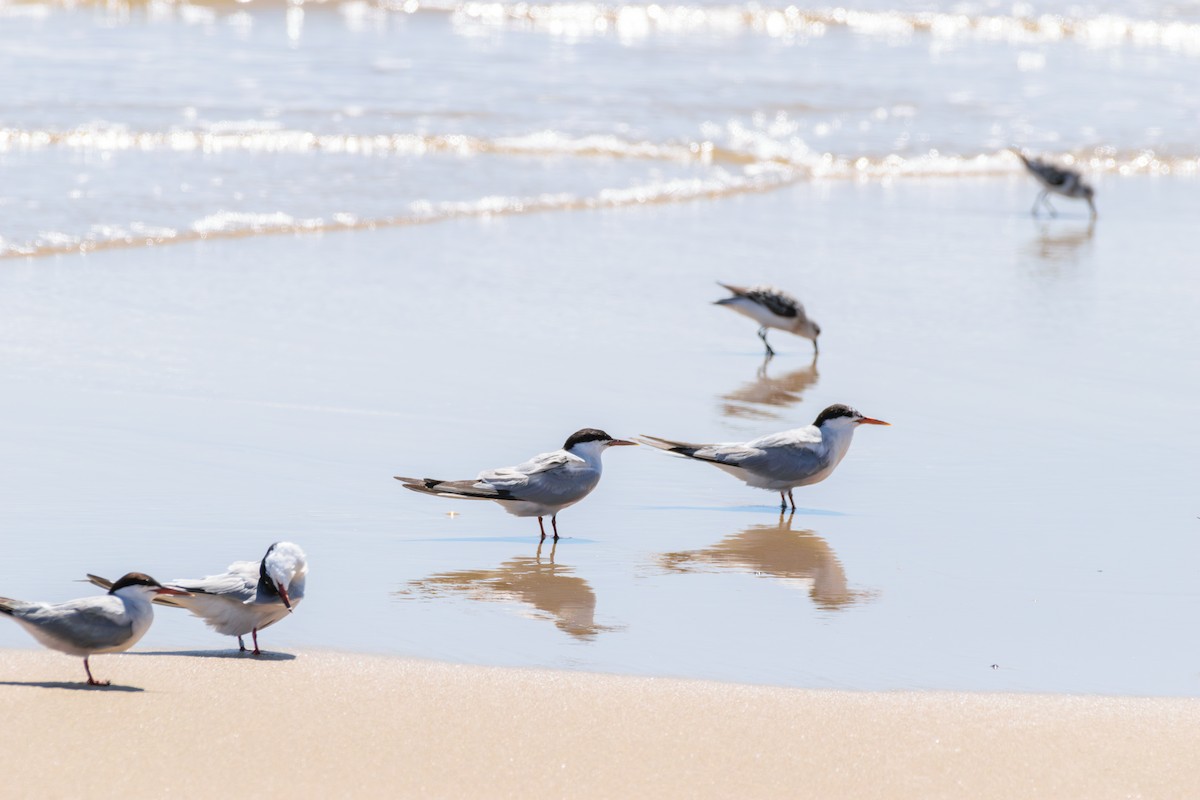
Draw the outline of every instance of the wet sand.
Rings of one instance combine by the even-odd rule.
[[[914,797],[1159,797],[1187,795],[1200,781],[1200,700],[926,692],[832,692],[679,680],[472,666],[328,652],[308,652],[262,660],[222,653],[143,653],[96,657],[93,668],[115,685],[93,690],[76,683],[83,671],[77,660],[44,652],[4,651],[0,655],[0,708],[6,721],[6,747],[0,757],[8,796],[128,797],[132,793],[286,792],[291,796],[663,796]]]

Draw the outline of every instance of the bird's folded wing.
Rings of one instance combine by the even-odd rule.
[[[44,605],[24,611],[20,615],[22,619],[35,625],[47,634],[70,642],[84,649],[101,649],[120,645],[132,635],[132,622],[125,613],[124,604],[116,597],[83,598],[58,605]]]
[[[257,571],[253,572],[239,570],[197,579],[182,579],[171,581],[169,585],[183,589],[194,594],[224,596],[243,601],[253,598],[256,592],[258,581]],[[163,596],[155,600],[161,604],[187,606],[186,598],[181,602],[170,596]],[[243,564],[251,564],[257,567],[253,562],[239,562]]]
[[[743,466],[744,460],[760,452],[743,444],[702,444],[681,442],[644,435],[635,438],[640,442],[653,447],[695,459],[730,466]]]

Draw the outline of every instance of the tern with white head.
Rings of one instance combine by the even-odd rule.
[[[187,592],[162,585],[144,573],[130,572],[112,584],[106,595],[85,598],[54,604],[0,598],[0,613],[10,616],[47,648],[83,658],[88,685],[109,685],[110,681],[96,681],[90,671],[89,657],[93,654],[125,651],[139,641],[153,622],[152,599],[163,595],[184,596]]]
[[[182,579],[171,581],[170,585],[186,590],[187,596],[162,597],[155,600],[161,604],[185,608],[220,634],[238,637],[239,650],[246,651],[242,637],[247,634],[253,635],[253,655],[260,655],[257,633],[281,620],[291,613],[304,597],[308,567],[304,551],[298,545],[288,542],[276,542],[269,547],[261,561],[242,561],[231,564],[225,573],[198,579]],[[106,579],[89,574],[89,580],[103,587],[109,583]]]
[[[796,507],[792,492],[794,488],[820,482],[829,476],[847,453],[855,430],[862,424],[885,425],[890,423],[867,417],[846,405],[836,404],[825,408],[810,426],[768,435],[745,443],[693,444],[642,435],[637,439],[648,445],[689,458],[710,463],[742,480],[749,486],[779,492],[781,497],[781,510],[786,509],[789,500],[793,511]]]
[[[760,323],[758,335],[766,348],[767,357],[776,355],[766,339],[768,329],[773,328],[782,330],[810,340],[814,347],[814,354],[819,352],[818,339],[821,332],[820,326],[808,317],[802,304],[793,296],[779,289],[768,286],[758,286],[747,288],[717,283],[734,295],[717,301],[713,304],[727,307]]]
[[[598,484],[602,473],[602,453],[610,447],[635,445],[635,442],[614,438],[601,430],[586,427],[571,435],[560,450],[535,456],[522,464],[481,472],[475,480],[446,481],[428,478],[395,477],[407,488],[416,492],[453,498],[491,500],[500,504],[508,513],[522,517],[537,516],[543,541],[546,536],[543,518],[550,515],[555,541],[559,538],[556,522],[558,512],[584,499]]]
[[[1048,195],[1052,193],[1071,198],[1082,199],[1088,203],[1091,217],[1095,218],[1097,214],[1093,199],[1095,190],[1084,181],[1080,172],[1050,164],[1040,159],[1027,157],[1017,148],[1008,148],[1019,157],[1025,167],[1044,188],[1035,200],[1031,213],[1037,217],[1040,203],[1046,206],[1052,216],[1056,216],[1057,212],[1049,203]]]

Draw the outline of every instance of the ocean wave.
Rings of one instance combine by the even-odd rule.
[[[468,136],[315,134],[252,121],[219,123],[201,131],[136,132],[96,125],[69,131],[0,129],[0,151],[57,147],[108,150],[199,150],[216,153],[228,150],[274,153],[337,152],[363,155],[439,153],[474,157],[486,155],[536,157],[627,158],[699,163],[699,176],[659,179],[627,187],[604,188],[588,195],[546,193],[526,197],[500,194],[459,202],[425,200],[412,202],[393,215],[364,217],[344,211],[302,218],[281,210],[258,212],[219,210],[173,228],[142,223],[95,225],[81,235],[47,230],[26,241],[0,238],[0,257],[23,257],[251,236],[369,229],[440,222],[453,219],[615,208],[721,198],[752,192],[768,192],[804,180],[883,180],[913,178],[945,178],[1015,174],[1024,170],[1019,160],[1007,150],[962,154],[928,151],[923,153],[847,156],[813,149],[788,128],[778,132],[735,122],[704,125],[704,140],[669,142],[628,141],[611,135],[573,136],[549,130],[491,140]],[[1055,162],[1093,174],[1200,175],[1200,153],[1174,154],[1147,150],[1129,151],[1101,147],[1079,151],[1038,154]]]
[[[365,155],[407,155],[444,154],[466,156],[490,154],[538,157],[572,156],[581,157],[604,157],[682,161],[712,161],[710,142],[660,143],[631,141],[608,135],[573,136],[552,131],[541,131],[519,136],[487,138],[458,134],[432,135],[408,134],[324,134],[251,123],[216,123],[207,130],[135,131],[119,126],[86,126],[64,131],[0,129],[0,152],[58,147],[94,151],[169,151],[289,153],[320,152]],[[747,157],[729,154],[730,161],[745,161]]]
[[[846,30],[855,34],[887,37],[925,35],[941,39],[977,39],[1015,43],[1076,41],[1095,48],[1129,44],[1200,55],[1200,24],[1176,19],[1139,19],[1111,13],[1081,16],[1026,12],[1015,6],[1013,14],[984,14],[941,11],[859,10],[841,7],[768,6],[757,3],[730,5],[609,4],[590,2],[537,3],[472,0],[89,0],[0,0],[0,15],[45,15],[51,7],[100,6],[109,11],[122,11],[134,6],[150,6],[154,14],[178,13],[185,21],[211,23],[217,11],[239,16],[256,7],[300,9],[305,6],[336,8],[352,25],[372,16],[389,13],[448,15],[455,25],[516,26],[552,34],[575,36],[617,35],[628,39],[659,33],[751,33],[778,38],[820,37],[832,30]]]
[[[401,215],[365,219],[349,213],[332,214],[329,218],[298,218],[281,211],[258,213],[219,211],[197,220],[184,230],[142,225],[120,226],[95,226],[83,236],[54,231],[40,233],[33,241],[21,243],[0,239],[0,259],[92,252],[118,248],[151,246],[256,236],[363,230],[434,223],[457,219],[508,216],[559,211],[602,210],[641,205],[677,203],[770,191],[803,178],[792,170],[767,168],[732,174],[721,171],[711,177],[664,180],[623,188],[605,189],[593,195],[545,194],[527,197],[489,196],[470,201],[415,201]]]
[[[371,135],[319,133],[285,129],[275,124],[252,121],[214,123],[206,129],[136,132],[117,126],[87,126],[65,131],[0,129],[0,152],[60,148],[94,151],[198,151],[208,153],[239,152],[296,154],[318,152],[371,156],[440,154],[467,157],[490,155],[541,158],[617,158],[666,161],[748,169],[765,165],[799,170],[812,177],[920,177],[1001,174],[1021,170],[1020,162],[1005,150],[967,154],[944,153],[937,150],[910,154],[893,153],[874,156],[846,156],[816,149],[790,131],[766,131],[735,120],[725,124],[709,123],[703,126],[704,139],[660,142],[629,140],[612,135],[575,135],[549,130],[492,139],[460,134],[427,135],[406,133]],[[1124,150],[1107,146],[1040,155],[1087,171],[1122,174],[1197,174],[1200,152],[1170,153],[1146,149]]]
[[[520,25],[553,33],[579,35],[614,33],[623,36],[641,36],[656,32],[751,32],[778,38],[820,36],[832,29],[845,29],[857,34],[888,37],[926,34],[940,39],[973,38],[1017,43],[1074,40],[1093,46],[1108,46],[1130,43],[1200,54],[1200,25],[1176,20],[1133,19],[1109,13],[1092,17],[1069,17],[1052,14],[1032,15],[977,15],[945,12],[863,11],[839,7],[806,9],[795,6],[767,7],[756,5],[707,6],[640,4],[481,2],[474,0],[456,3],[422,2],[416,0],[382,0],[383,7],[406,13],[425,11],[449,13],[457,23],[493,25]]]
[[[710,176],[653,181],[624,188],[608,188],[586,196],[563,193],[549,193],[525,197],[496,195],[465,201],[414,201],[397,215],[365,218],[344,211],[323,217],[297,217],[282,211],[258,213],[221,210],[196,220],[181,229],[135,223],[127,226],[97,225],[81,236],[56,231],[44,232],[26,243],[0,238],[0,259],[49,255],[255,236],[362,230],[435,223],[457,219],[493,217],[555,212],[588,211],[720,199],[744,194],[769,192],[806,180],[835,179],[882,180],[897,178],[936,178],[1000,175],[1023,169],[1012,153],[1001,152],[968,156],[943,155],[933,152],[917,157],[890,155],[879,158],[841,158],[826,154],[813,154],[802,162],[760,161],[734,172],[715,166]],[[1150,152],[1123,154],[1103,147],[1088,154],[1058,153],[1052,160],[1090,173],[1200,175],[1200,156],[1165,158]]]

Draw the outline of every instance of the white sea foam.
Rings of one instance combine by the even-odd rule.
[[[378,135],[328,134],[284,129],[275,121],[212,122],[205,130],[133,131],[121,126],[86,126],[67,131],[0,129],[0,152],[57,147],[95,151],[152,150],[222,152],[302,153],[316,151],[370,156],[443,154],[459,156],[487,155],[533,157],[624,158],[746,167],[767,164],[803,170],[817,177],[981,174],[1019,171],[1019,163],[1004,151],[961,154],[937,152],[850,157],[830,153],[801,137],[799,124],[783,115],[747,123],[738,119],[700,126],[703,139],[665,142],[631,141],[612,135],[577,136],[549,130],[493,139],[457,134],[394,134]],[[1150,150],[1120,151],[1109,146],[1086,150],[1044,154],[1055,160],[1078,164],[1090,171],[1126,174],[1196,174],[1200,158],[1198,153],[1161,153]],[[905,108],[880,109],[875,114],[904,116]]]
[[[707,6],[640,4],[485,2],[418,2],[407,0],[403,3],[385,2],[386,7],[407,13],[422,11],[449,13],[458,25],[518,25],[554,34],[595,35],[614,33],[624,37],[637,37],[659,32],[682,34],[697,32],[752,32],[773,37],[822,36],[832,29],[845,29],[860,35],[891,37],[924,34],[943,39],[974,38],[1015,43],[1075,40],[1094,46],[1108,46],[1130,43],[1200,54],[1200,25],[1176,20],[1135,19],[1109,14],[1092,17],[1068,17],[1051,14],[976,15],[941,12],[862,11],[845,8],[768,7],[756,5]]]
[[[968,38],[1015,43],[1077,41],[1096,48],[1128,44],[1200,55],[1200,24],[1174,19],[1138,19],[1112,13],[1089,16],[1038,14],[1025,4],[1014,5],[1012,14],[978,14],[941,11],[861,10],[833,6],[804,8],[794,5],[710,5],[572,2],[557,3],[487,2],[480,0],[328,0],[329,5],[335,5],[351,28],[360,28],[383,12],[448,14],[457,26],[518,26],[560,36],[616,35],[623,38],[636,38],[658,33],[754,33],[780,39],[826,35],[831,30],[843,29],[859,35],[888,37],[922,35],[949,40]],[[150,0],[146,7],[152,16],[176,15],[188,24],[209,25],[222,13],[238,14],[228,10],[227,0]],[[76,7],[81,0],[54,0],[48,3],[28,3],[0,0],[0,16],[45,16],[54,7]],[[256,5],[273,4],[301,10],[304,5],[323,5],[327,0],[263,0]],[[139,0],[94,0],[108,10],[126,9]]]

